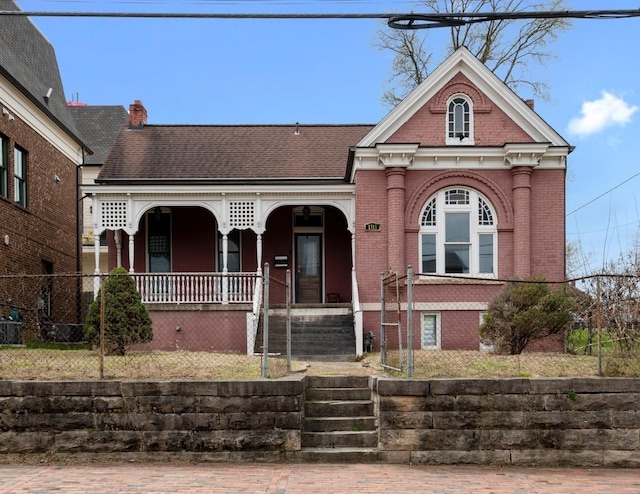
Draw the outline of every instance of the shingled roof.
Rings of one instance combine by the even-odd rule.
[[[53,46],[27,17],[16,15],[5,15],[0,17],[0,74],[7,78],[11,83],[63,129],[69,135],[81,145],[73,119],[68,111],[62,83]],[[13,0],[0,0],[0,10],[7,11],[16,11],[21,10]],[[50,97],[46,97],[51,87]]]
[[[105,161],[112,144],[116,138],[121,127],[128,124],[128,114],[126,110],[123,106],[110,105],[86,105],[84,106],[70,106],[69,110],[74,120],[81,139],[92,149],[93,155],[85,156],[85,165],[102,165]]]
[[[99,183],[145,182],[174,183],[182,181],[211,183],[234,181],[242,183],[269,180],[343,180],[346,174],[350,148],[372,129],[373,125],[146,125],[139,129],[122,128],[97,179]]]

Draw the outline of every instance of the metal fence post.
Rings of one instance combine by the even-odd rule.
[[[413,309],[412,311],[413,303],[412,287],[413,279],[413,273],[412,266],[409,264],[407,271],[407,377],[411,379],[413,372]]]
[[[598,371],[598,376],[603,377],[602,362],[602,327],[601,320],[602,322],[601,313],[601,283],[600,276],[596,276],[596,320],[597,342],[597,349]]]
[[[381,293],[380,298],[381,302],[380,315],[380,353],[381,365],[387,365],[386,354],[386,340],[385,317],[385,283],[384,272],[380,272],[380,281]]]
[[[262,348],[263,352],[262,359],[262,378],[267,378],[268,374],[268,347],[269,325],[269,264],[268,262],[264,264],[263,305],[263,343]]]
[[[287,373],[291,374],[292,369],[292,365],[291,358],[292,360],[291,349],[292,345],[291,336],[291,270],[287,268],[286,275],[286,286],[285,291],[287,319],[286,322],[286,334],[287,368]]]

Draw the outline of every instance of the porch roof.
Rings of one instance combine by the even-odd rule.
[[[360,141],[374,126],[370,125],[146,125],[139,129],[121,129],[96,181],[100,183],[147,182],[177,182],[181,181],[208,182],[281,180],[307,179],[345,180],[350,148]]]

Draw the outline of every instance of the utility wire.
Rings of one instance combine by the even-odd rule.
[[[589,205],[608,194],[614,190],[618,188],[627,183],[636,177],[640,175],[640,171],[629,178],[620,183],[608,190],[596,197],[584,204],[570,212],[565,215],[569,216]]]
[[[66,12],[44,11],[0,11],[0,16],[57,17],[102,17],[125,18],[178,18],[201,19],[386,19],[390,27],[398,29],[419,29],[456,26],[505,19],[571,18],[576,19],[615,19],[640,17],[640,9],[633,10],[544,11],[516,12],[497,12],[481,13],[477,12],[463,13],[402,14],[394,13],[328,13],[306,14],[282,13],[166,13],[132,12]]]

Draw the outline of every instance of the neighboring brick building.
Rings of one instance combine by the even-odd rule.
[[[78,136],[74,122],[68,111],[53,47],[27,17],[18,16],[0,16],[0,275],[77,273],[81,270],[78,205],[79,193],[79,168],[88,149]],[[0,300],[0,317],[8,310],[7,303],[29,311],[37,306],[41,312],[55,319],[57,312],[77,314],[76,297],[60,290],[56,293],[51,284],[44,284],[37,300],[32,300],[33,296],[14,292],[11,302]],[[0,10],[19,10],[14,1],[0,0]]]
[[[161,318],[175,329],[180,317],[165,309],[172,304],[194,303],[203,319],[213,316],[202,311],[203,303],[245,303],[249,312],[254,290],[246,277],[261,270],[264,261],[269,261],[276,277],[284,277],[284,268],[291,268],[294,276],[294,302],[330,307],[335,301],[353,304],[357,353],[362,352],[362,331],[380,329],[380,272],[406,273],[408,264],[419,275],[413,292],[418,314],[414,319],[415,347],[434,349],[479,349],[478,328],[480,316],[500,287],[496,280],[541,274],[551,281],[564,279],[565,172],[571,146],[533,111],[532,103],[521,100],[465,48],[454,53],[377,125],[300,125],[212,126],[148,125],[143,104],[137,100],[130,108],[130,127],[120,132],[94,186],[83,187],[93,198],[93,232],[114,231],[109,264],[126,266],[132,273],[151,273],[138,281],[145,302],[165,305]],[[252,351],[249,337],[231,340],[227,349]],[[221,279],[206,275],[217,271],[226,274]],[[215,330],[218,341],[225,329]],[[247,290],[229,288],[231,282]],[[463,278],[452,282],[451,274]]]

